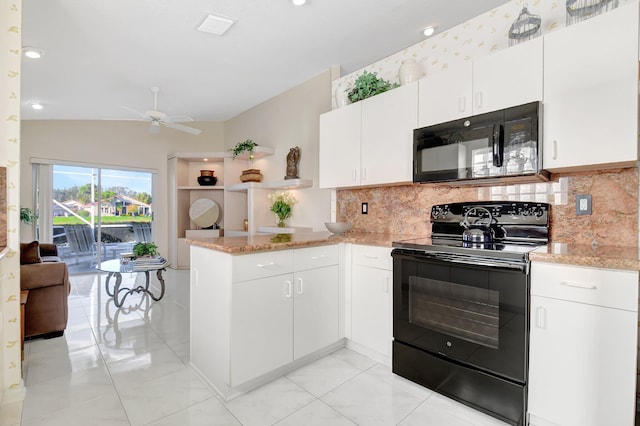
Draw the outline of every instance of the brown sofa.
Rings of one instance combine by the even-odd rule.
[[[24,333],[25,337],[36,336],[52,337],[61,336],[66,328],[68,316],[68,296],[70,292],[70,285],[67,266],[58,256],[56,245],[34,242],[28,244],[24,243],[20,247],[21,263],[20,276],[21,290],[29,290],[27,302],[25,306],[25,328]]]

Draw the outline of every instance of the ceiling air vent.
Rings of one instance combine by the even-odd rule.
[[[221,36],[225,34],[228,30],[236,21],[234,19],[222,16],[209,13],[203,20],[201,24],[197,28],[199,31],[207,33]]]

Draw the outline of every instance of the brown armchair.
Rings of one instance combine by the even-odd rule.
[[[66,328],[68,317],[68,296],[70,292],[70,285],[67,266],[58,256],[56,245],[44,243],[40,244],[36,241],[26,244],[21,244],[21,259],[20,276],[21,290],[28,290],[29,293],[25,307],[25,328],[24,333],[26,337],[44,335],[48,337],[61,336]]]

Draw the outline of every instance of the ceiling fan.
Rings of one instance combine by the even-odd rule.
[[[165,113],[158,110],[157,103],[158,94],[160,90],[158,86],[154,86],[150,88],[154,95],[154,109],[143,113],[129,107],[123,106],[121,107],[136,114],[141,118],[137,120],[142,120],[150,122],[149,133],[159,133],[161,125],[177,130],[196,135],[200,134],[202,130],[180,124],[177,122],[188,122],[195,121],[191,117],[184,115],[174,115],[170,116]]]

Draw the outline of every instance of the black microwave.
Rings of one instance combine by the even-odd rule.
[[[448,182],[487,184],[505,180],[515,182],[522,181],[549,180],[549,174],[542,169],[541,112],[541,102],[535,102],[426,127],[414,130],[413,157],[413,183]]]

